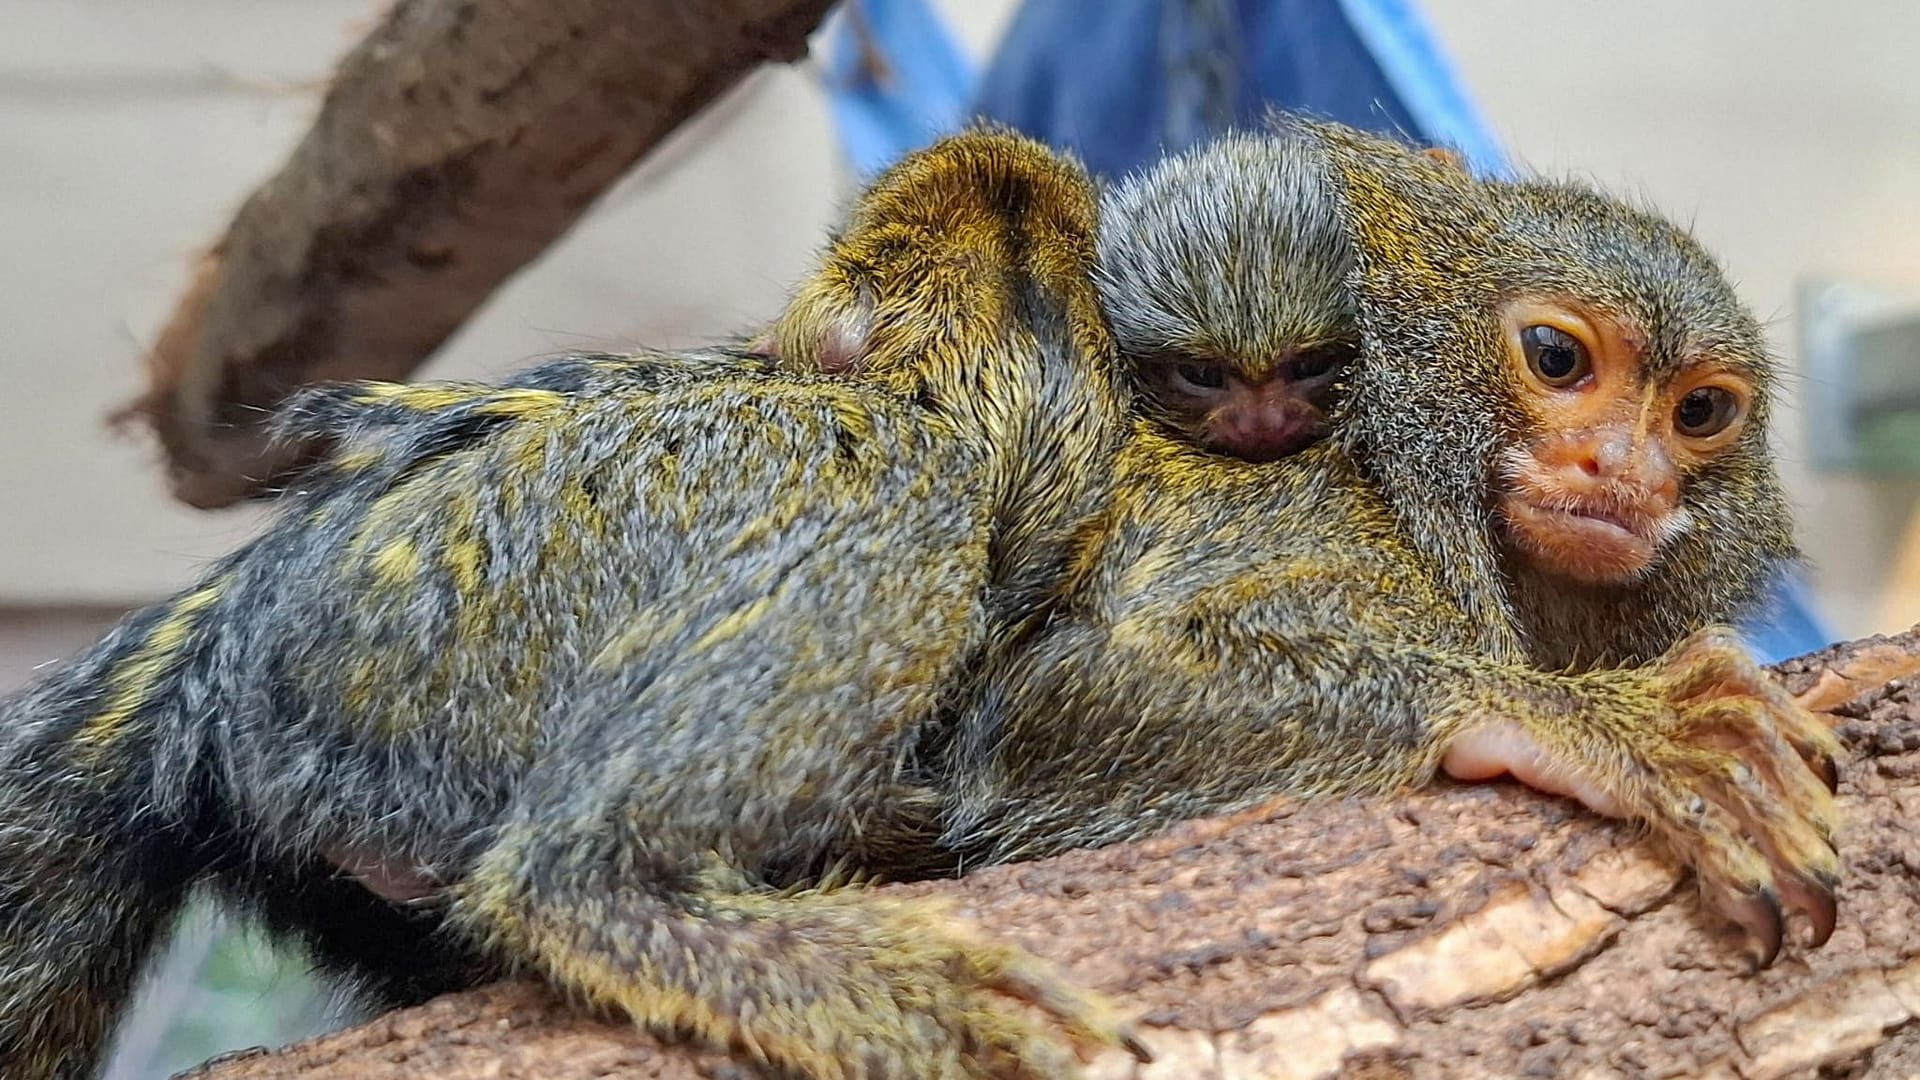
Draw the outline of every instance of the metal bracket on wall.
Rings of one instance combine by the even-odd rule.
[[[1851,282],[1825,280],[1803,283],[1798,292],[1799,340],[1804,381],[1800,389],[1812,463],[1825,470],[1884,475],[1920,476],[1920,289],[1902,289]]]

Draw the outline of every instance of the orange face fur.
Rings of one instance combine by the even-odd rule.
[[[1326,411],[1335,378],[1353,350],[1342,342],[1302,348],[1258,370],[1227,361],[1172,354],[1141,361],[1139,372],[1140,388],[1168,421],[1206,448],[1249,461],[1267,462],[1291,455],[1324,437],[1331,429]]]
[[[1690,516],[1680,498],[1682,479],[1734,443],[1751,413],[1755,388],[1746,376],[1706,355],[1687,358],[1676,374],[1657,379],[1648,378],[1643,334],[1613,315],[1564,298],[1529,297],[1510,303],[1502,314],[1508,362],[1520,388],[1527,438],[1504,451],[1495,495],[1497,509],[1512,542],[1545,569],[1577,581],[1601,585],[1629,581],[1650,567],[1664,545],[1690,527]]]

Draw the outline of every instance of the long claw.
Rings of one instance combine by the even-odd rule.
[[[1154,1062],[1154,1055],[1144,1042],[1136,1035],[1129,1033],[1123,1036],[1121,1044],[1137,1061],[1143,1064],[1148,1064]]]
[[[1831,875],[1821,871],[1813,871],[1809,877],[1806,887],[1807,895],[1803,907],[1810,919],[1813,932],[1809,942],[1811,947],[1821,947],[1832,937],[1837,921],[1837,882]]]
[[[1759,942],[1760,951],[1755,970],[1762,970],[1773,965],[1781,951],[1784,939],[1784,914],[1779,900],[1772,888],[1766,887],[1751,893],[1736,909],[1736,917]]]
[[[1840,775],[1838,763],[1832,755],[1823,752],[1818,755],[1812,764],[1814,769],[1826,786],[1829,794],[1837,794],[1840,780]]]

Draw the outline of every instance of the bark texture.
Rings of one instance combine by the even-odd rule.
[[[1156,1062],[1144,1067],[1115,1052],[1091,1063],[1093,1080],[1292,1080],[1316,1077],[1903,1077],[1920,1068],[1920,707],[1919,630],[1850,644],[1781,665],[1780,673],[1809,706],[1831,714],[1851,752],[1842,785],[1844,874],[1840,926],[1827,947],[1811,953],[1792,945],[1772,969],[1755,974],[1739,937],[1699,910],[1693,889],[1623,828],[1513,785],[1444,785],[1389,802],[1279,802],[1253,813],[1189,823],[1155,840],[983,871],[959,881],[898,886],[899,891],[950,896],[991,931],[1018,942],[1139,1010]],[[533,985],[505,984],[443,999],[275,1053],[257,1052],[191,1073],[200,1080],[402,1080],[581,1080],[612,1076],[677,1080],[757,1075],[722,1056],[664,1044],[628,1027],[581,1016]]]
[[[299,386],[333,378],[401,378],[420,364],[504,279],[560,236],[601,192],[682,122],[766,59],[795,60],[832,0],[398,0],[383,22],[343,61],[315,124],[281,171],[248,199],[202,267],[149,355],[149,390],[124,413],[148,420],[165,449],[174,493],[196,507],[226,505],[258,489],[292,464],[296,449],[270,447],[261,435],[266,410]]]

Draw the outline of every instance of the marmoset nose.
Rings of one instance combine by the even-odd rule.
[[[1625,485],[1651,496],[1670,501],[1677,497],[1677,478],[1670,459],[1657,440],[1636,440],[1630,431],[1609,428],[1588,432],[1578,437],[1561,441],[1541,455],[1541,463],[1552,470],[1557,480],[1571,492],[1585,494]]]
[[[1576,458],[1576,467],[1587,476],[1596,479],[1614,479],[1622,475],[1630,465],[1633,455],[1632,441],[1625,433],[1608,432],[1583,441]]]
[[[1327,424],[1318,411],[1298,402],[1289,402],[1285,408],[1275,403],[1265,403],[1260,407],[1223,410],[1215,419],[1215,434],[1218,441],[1231,449],[1236,456],[1255,461],[1270,461],[1296,453],[1326,434]]]

